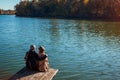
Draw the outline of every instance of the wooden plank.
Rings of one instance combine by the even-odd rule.
[[[24,68],[19,71],[14,75],[10,78],[7,80],[52,80],[52,79],[56,74],[58,71],[59,70],[50,68],[49,71],[45,72],[41,72],[29,70],[24,67]]]

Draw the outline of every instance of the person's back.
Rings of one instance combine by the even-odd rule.
[[[49,65],[48,58],[45,58],[45,59],[38,62],[38,70],[40,71],[44,71],[42,72],[47,71],[49,70]],[[44,51],[45,51],[44,47],[42,46],[40,46],[39,49],[39,57],[47,56]]]
[[[47,71],[49,70],[49,65],[48,58],[47,58],[43,60],[38,62],[38,70],[40,71],[44,71],[42,72]],[[45,55],[41,55],[39,56],[43,56]]]
[[[37,68],[37,58],[36,60],[37,53],[35,51],[31,51],[31,50],[27,52],[28,56],[27,60],[26,61],[26,67],[32,70],[36,70]]]
[[[35,51],[35,47],[36,49],[35,45],[31,45],[30,48],[30,49],[26,54],[25,58],[26,62],[26,67],[33,70],[36,70],[37,65],[37,61],[36,63],[37,60],[37,56],[38,57],[36,52]]]

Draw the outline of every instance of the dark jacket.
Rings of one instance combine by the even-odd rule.
[[[39,57],[37,53],[35,51],[29,50],[26,54],[25,58],[26,62],[26,67],[32,70],[37,70],[38,65],[37,61],[42,60],[43,60],[48,56]]]

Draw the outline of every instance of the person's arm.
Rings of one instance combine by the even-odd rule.
[[[25,62],[27,60],[28,56],[28,52],[26,52],[26,54],[24,58]]]
[[[47,55],[41,56],[40,55],[40,58],[36,52],[35,55],[36,59],[41,61],[42,60],[43,60],[47,58]]]
[[[45,55],[44,56],[40,56],[39,59],[39,60],[43,60],[47,58],[49,56]]]

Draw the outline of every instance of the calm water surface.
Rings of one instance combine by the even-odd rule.
[[[53,19],[28,18],[22,18],[13,16],[5,15],[0,15],[0,80],[4,80],[12,75],[25,66],[24,61],[24,56],[29,47],[30,44],[36,44],[37,46],[41,45],[45,46],[46,50],[46,52],[49,56],[49,60],[51,68],[55,68],[59,69],[59,71],[53,80],[119,80],[120,78],[120,22],[113,22],[95,21],[75,20]]]

